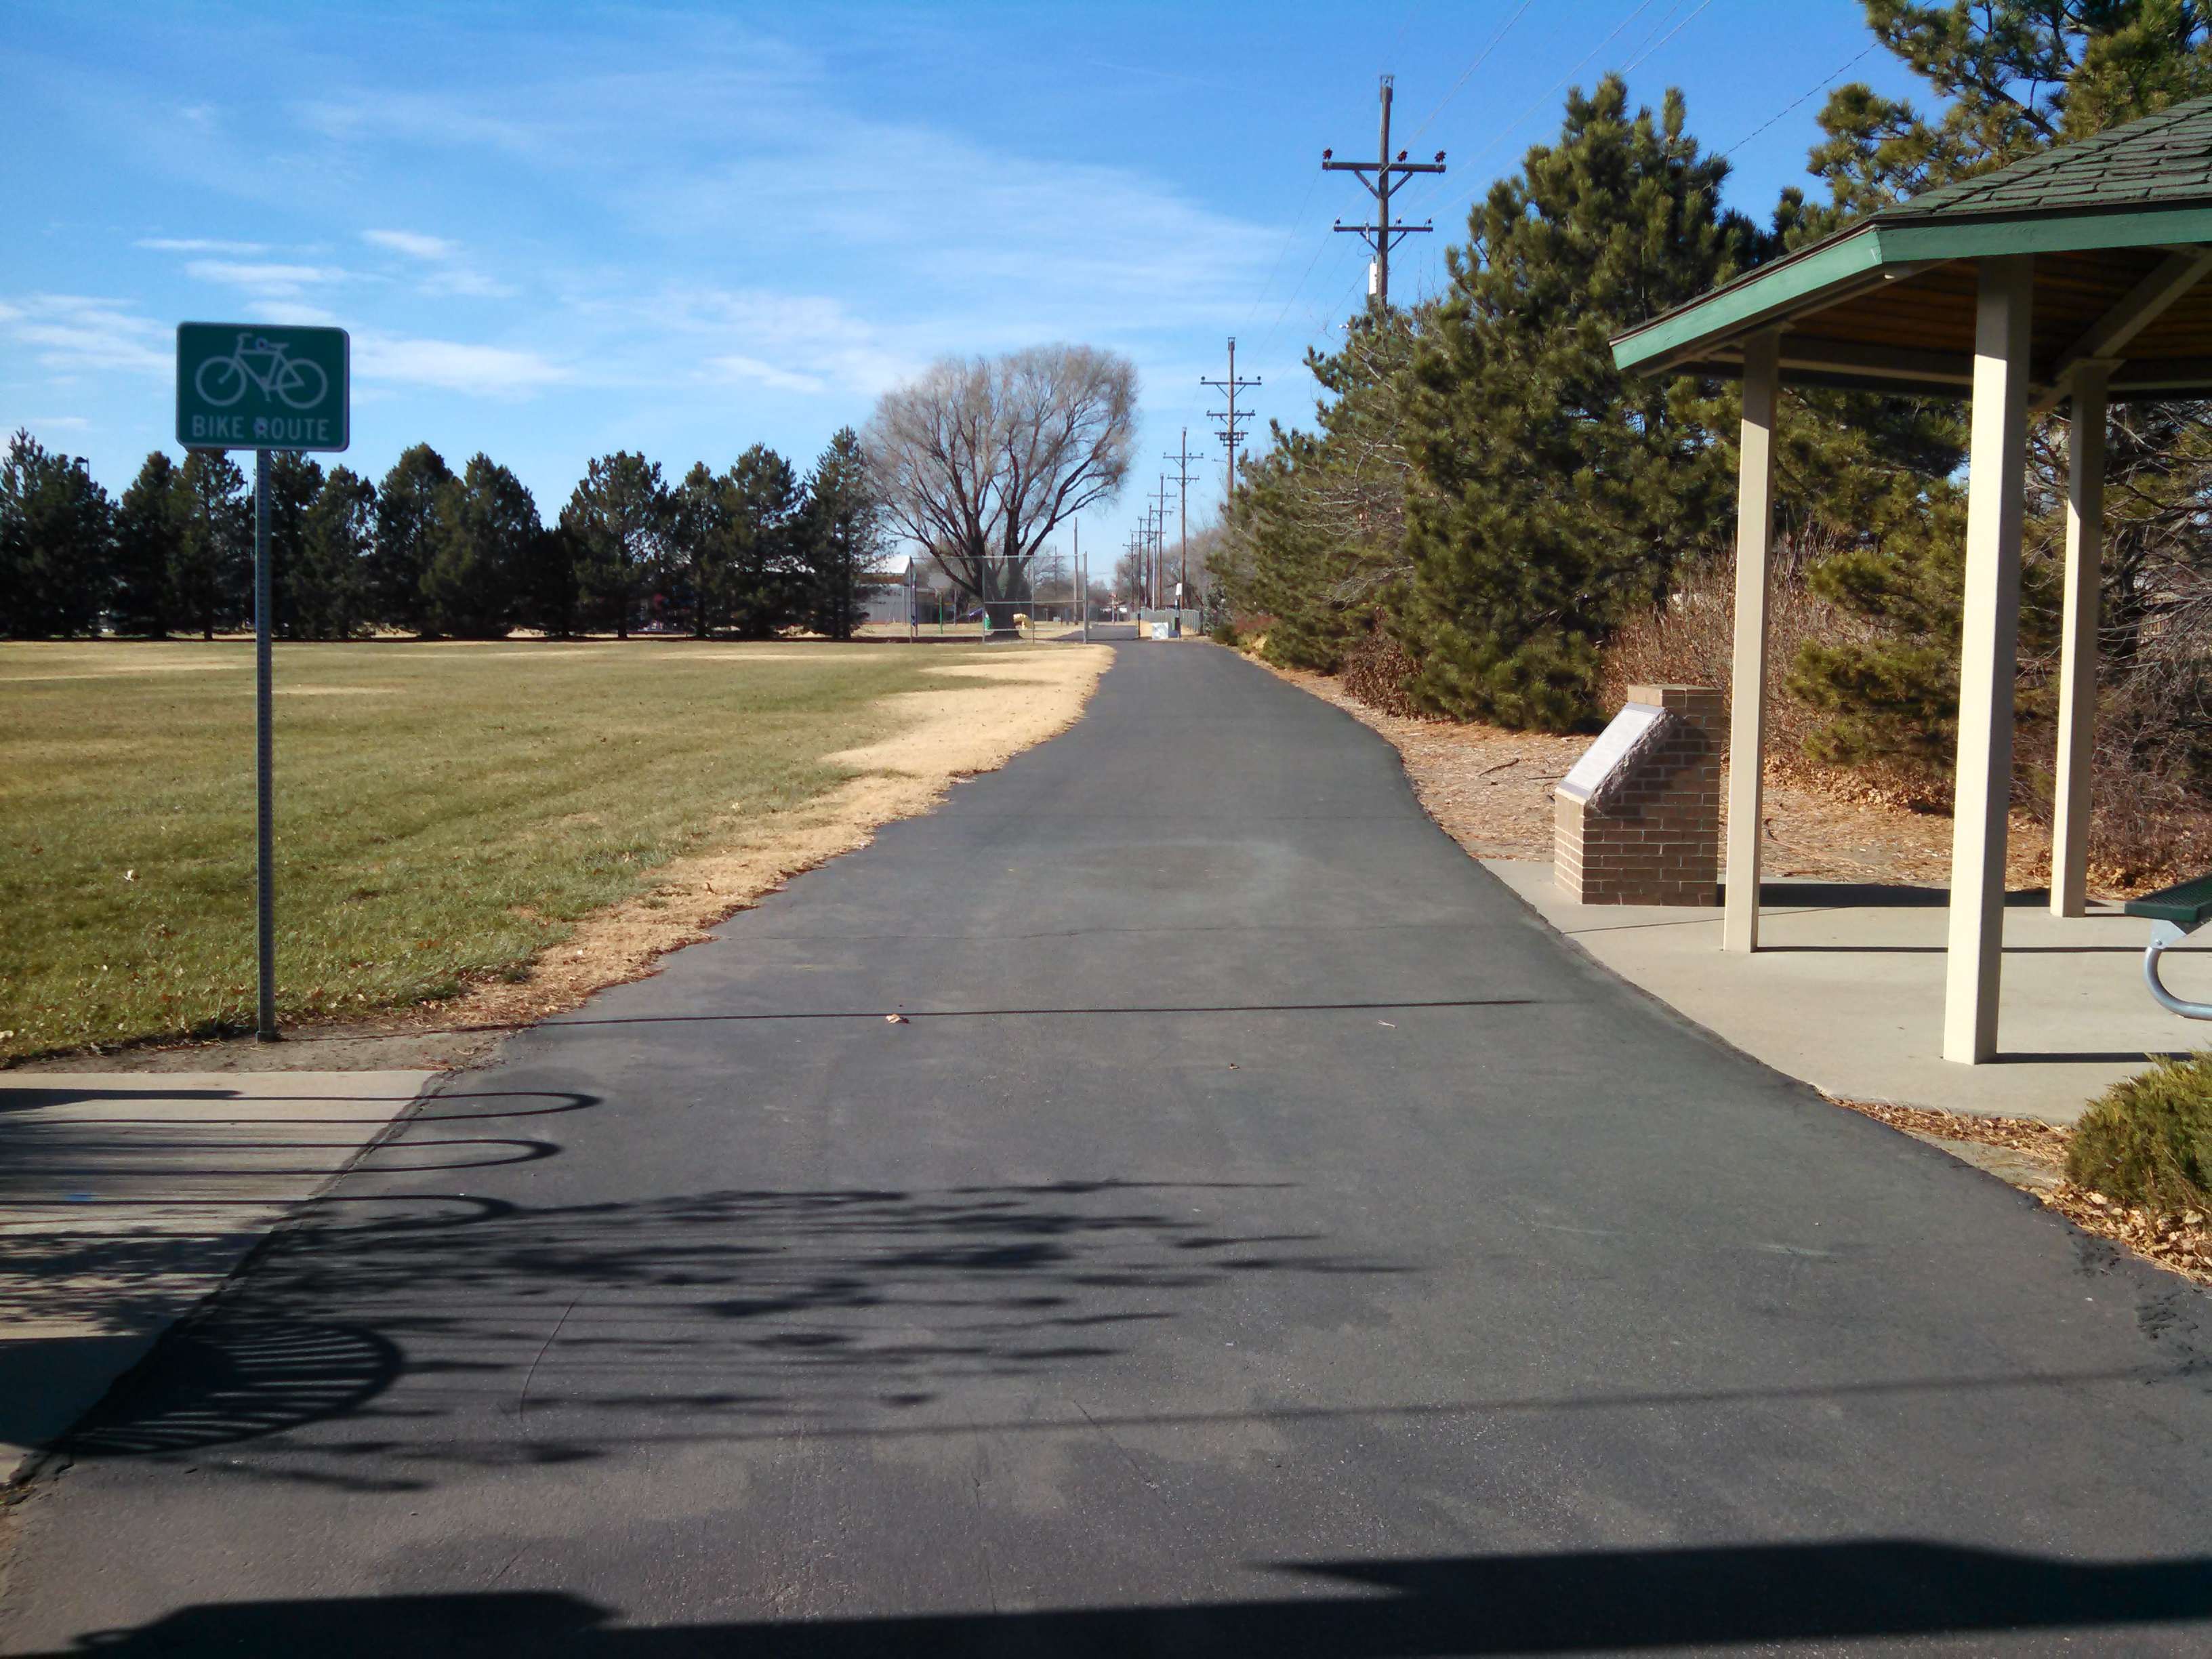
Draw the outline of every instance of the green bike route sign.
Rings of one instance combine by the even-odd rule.
[[[176,437],[185,447],[342,451],[349,446],[349,340],[344,329],[247,324],[183,323],[177,331]]]

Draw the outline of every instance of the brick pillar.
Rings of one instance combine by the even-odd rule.
[[[1629,686],[1631,710],[1664,711],[1650,739],[1632,750],[1581,800],[1562,790],[1555,793],[1555,882],[1570,897],[1582,903],[1711,906],[1718,902],[1722,772],[1728,745],[1729,720],[1725,695],[1718,690],[1685,686]]]

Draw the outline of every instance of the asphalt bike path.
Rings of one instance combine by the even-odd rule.
[[[2005,1186],[1766,1071],[1598,969],[1545,927],[1422,814],[1389,746],[1348,717],[1214,647],[1130,643],[1077,726],[736,918],[652,979],[606,992],[427,1103],[109,1400],[19,1510],[0,1638],[6,1652],[620,1655],[1378,1654],[1686,1650],[2202,1653],[2212,1632],[2212,1381],[2204,1297],[2083,1237]]]

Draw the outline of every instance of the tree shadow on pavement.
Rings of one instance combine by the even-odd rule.
[[[419,1485],[437,1463],[494,1465],[593,1457],[604,1446],[908,1420],[964,1379],[1019,1376],[1112,1358],[1130,1328],[1183,1318],[1207,1292],[1252,1274],[1373,1275],[1405,1271],[1401,1264],[1331,1252],[1311,1235],[1263,1232],[1218,1219],[1232,1194],[1273,1197],[1281,1188],[1108,1180],[948,1188],[720,1192],[635,1202],[536,1207],[490,1200],[387,1194],[329,1199],[273,1241],[247,1278],[165,1342],[65,1443],[76,1457],[179,1453],[343,1418],[343,1426],[283,1445],[301,1459],[299,1478],[392,1489]],[[264,1455],[255,1474],[283,1473]]]
[[[1875,1540],[1699,1548],[1281,1565],[1278,1571],[1360,1586],[1363,1592],[1212,1604],[630,1627],[588,1601],[553,1591],[200,1606],[135,1630],[88,1634],[69,1650],[114,1656],[312,1653],[320,1659],[405,1654],[432,1659],[525,1652],[538,1659],[687,1659],[724,1655],[766,1659],[910,1659],[1005,1652],[1035,1659],[1113,1659],[1194,1654],[1263,1659],[1377,1659],[1381,1656],[1549,1653],[1968,1634],[2021,1636],[2179,1624],[2212,1618],[2212,1560],[2087,1564],[1916,1540]],[[2188,1651],[2191,1637],[2175,1630],[2176,1651]]]

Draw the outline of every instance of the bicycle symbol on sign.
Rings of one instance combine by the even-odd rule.
[[[211,406],[225,407],[240,401],[250,386],[258,386],[263,394],[299,410],[316,408],[327,394],[328,380],[324,370],[314,362],[291,359],[285,343],[256,337],[248,331],[240,332],[232,356],[208,359],[200,367],[194,379],[198,394]]]

